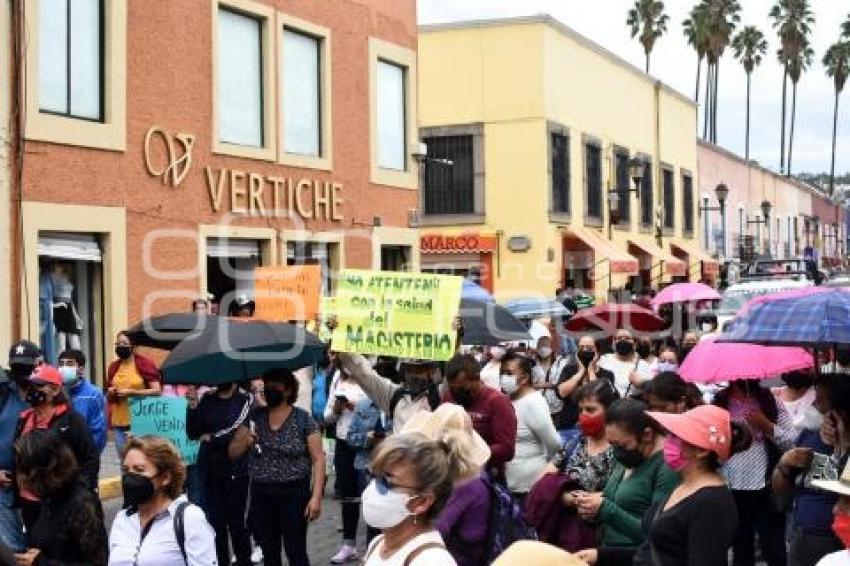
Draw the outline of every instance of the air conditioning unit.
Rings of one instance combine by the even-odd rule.
[[[408,209],[408,227],[414,228],[419,227],[421,223],[420,213],[419,209]]]

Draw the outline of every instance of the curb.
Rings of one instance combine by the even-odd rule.
[[[121,476],[113,476],[99,480],[99,487],[98,491],[100,500],[104,501],[116,498],[122,496],[121,480]]]

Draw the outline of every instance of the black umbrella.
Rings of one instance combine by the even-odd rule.
[[[131,341],[135,345],[167,350],[172,350],[182,341],[202,331],[208,326],[217,326],[222,319],[214,315],[193,313],[194,312],[180,312],[151,317],[141,321],[129,329],[127,333]]]
[[[317,336],[296,325],[243,319],[221,319],[223,323],[207,326],[199,333],[186,339],[173,349],[164,362],[161,370],[166,383],[216,384],[255,378],[271,368],[299,369],[316,363],[323,353],[326,346]]]
[[[463,335],[460,342],[464,345],[497,345],[503,342],[530,340],[531,337],[525,325],[507,309],[494,303],[471,299],[461,299],[459,315],[463,322]]]

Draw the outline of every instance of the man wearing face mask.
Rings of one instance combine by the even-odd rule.
[[[592,336],[587,335],[580,338],[577,347],[576,358],[565,365],[561,371],[556,391],[563,404],[563,408],[556,421],[556,426],[565,445],[569,443],[579,435],[577,424],[579,413],[578,403],[573,399],[573,393],[586,383],[601,379],[607,380],[613,385],[615,376],[609,371],[598,366],[599,356],[596,344]]]
[[[635,388],[652,377],[649,365],[641,358],[635,350],[635,340],[630,330],[622,329],[616,332],[613,345],[614,353],[607,354],[601,357],[598,363],[599,367],[610,371],[614,376],[614,383],[621,397],[625,397],[634,392]]]
[[[83,417],[92,434],[92,438],[99,452],[103,452],[107,442],[106,400],[102,391],[93,385],[85,376],[86,357],[81,350],[65,350],[59,355],[58,364],[58,369],[63,381],[65,391],[71,402],[75,411]]]
[[[358,354],[341,352],[337,355],[340,366],[363,391],[392,421],[393,432],[399,432],[412,415],[422,410],[433,411],[440,403],[438,385],[436,381],[437,369],[435,362],[424,360],[402,360],[399,367],[402,383],[398,384],[378,374],[366,358]]]

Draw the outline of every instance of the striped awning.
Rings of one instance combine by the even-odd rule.
[[[580,240],[593,251],[597,263],[606,259],[609,263],[610,274],[617,273],[631,275],[639,275],[639,265],[637,259],[632,256],[612,242],[606,239],[598,232],[589,228],[573,226],[565,229],[564,233]]]
[[[634,236],[630,236],[628,242],[650,256],[656,261],[663,262],[664,273],[672,277],[683,276],[687,275],[687,266],[685,262],[659,247],[648,237]]]

